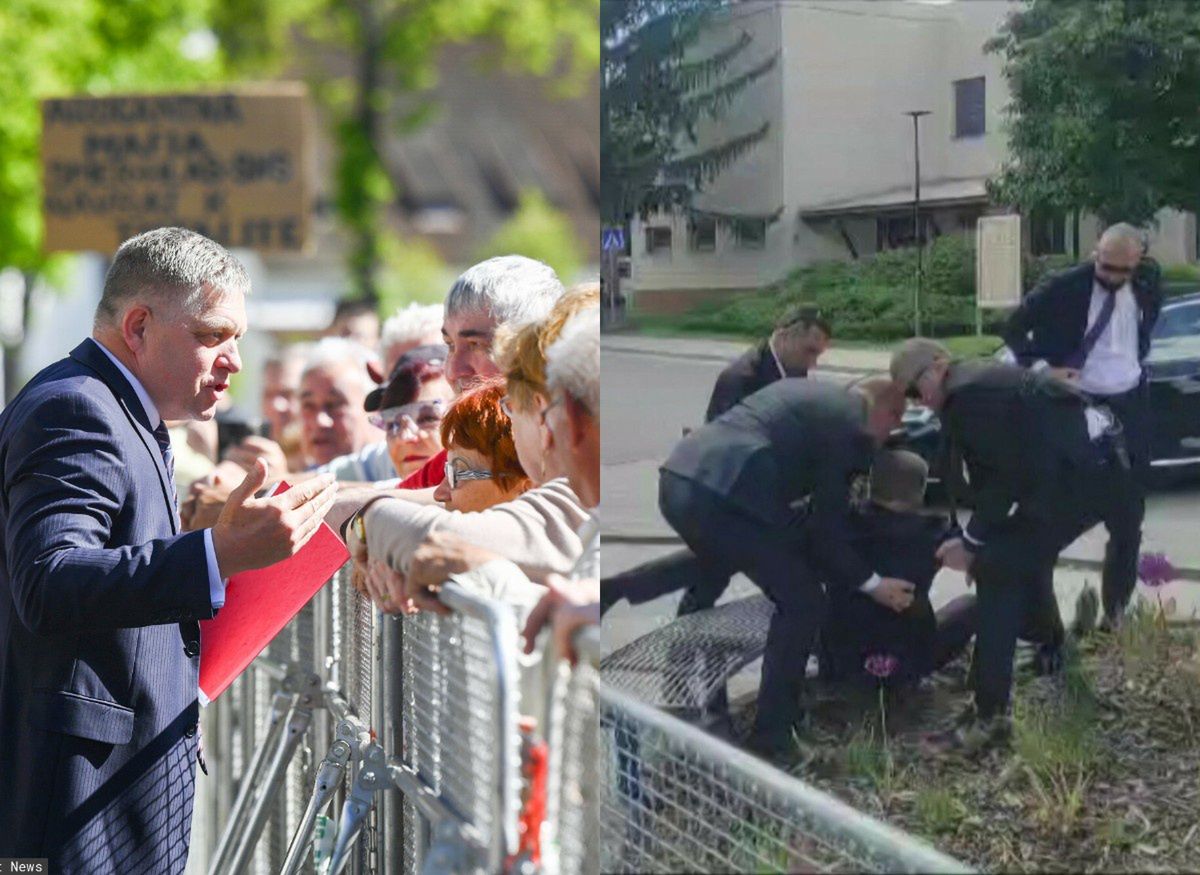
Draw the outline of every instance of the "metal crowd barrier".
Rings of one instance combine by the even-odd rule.
[[[665,713],[603,685],[599,692],[601,751],[600,865],[603,872],[966,872],[968,868],[918,840],[869,817],[747,753]]]
[[[383,616],[353,589],[346,565],[202,717],[211,791],[198,802],[196,816],[213,842],[192,848],[203,857],[188,868],[218,875],[294,873],[545,872],[549,874],[594,871],[597,858],[594,799],[596,751],[595,695],[599,658],[598,634],[580,640],[584,657],[573,671],[543,649],[541,659],[520,656],[516,612],[506,604],[480,597],[450,581],[441,590],[450,615]],[[530,676],[545,683],[544,694],[526,705],[541,713],[522,715],[521,686]],[[591,809],[586,811],[579,802],[591,794]]]

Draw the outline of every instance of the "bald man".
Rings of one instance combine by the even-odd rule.
[[[1149,464],[1148,386],[1143,365],[1162,303],[1158,272],[1151,262],[1142,263],[1146,247],[1142,231],[1122,222],[1103,231],[1091,260],[1045,280],[1025,297],[1003,331],[1011,362],[1050,373],[1070,383],[1113,414],[1124,429],[1124,439],[1134,476],[1128,511],[1105,521],[1109,536],[1102,578],[1102,594],[1106,628],[1118,626],[1134,589],[1144,513],[1144,493]]]

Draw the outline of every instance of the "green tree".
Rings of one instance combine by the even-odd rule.
[[[422,97],[434,83],[438,51],[447,44],[484,40],[495,46],[495,61],[508,68],[555,77],[547,87],[566,93],[584,84],[599,62],[597,19],[599,0],[293,0],[301,43],[349,61],[347,73],[325,73],[314,91],[333,118],[339,153],[336,172],[336,203],[339,217],[353,240],[348,260],[355,294],[378,302],[380,275],[389,249],[386,210],[398,194],[384,159],[387,140],[423,122],[433,108],[426,99],[398,119],[391,110],[398,95]],[[266,28],[243,38],[242,54],[270,56],[267,47],[279,41],[279,29]],[[273,0],[223,0],[242,10],[248,5],[270,8]]]
[[[188,39],[208,34],[215,0],[27,0],[5,0],[0,5],[0,107],[0,229],[0,265],[18,268],[25,274],[23,318],[27,327],[29,296],[38,279],[65,262],[65,256],[48,257],[42,252],[43,226],[41,211],[40,156],[41,124],[38,101],[44,97],[184,87],[225,78],[228,71],[222,53],[197,51]],[[11,397],[16,377],[15,356],[20,340],[7,337],[5,347],[6,397]]]
[[[511,217],[475,254],[479,259],[516,253],[547,262],[566,283],[578,272],[583,260],[580,243],[570,220],[550,204],[540,190],[528,189],[520,193],[518,207]]]
[[[601,0],[601,132],[602,220],[609,225],[623,225],[633,214],[690,205],[694,195],[767,134],[767,123],[700,146],[696,126],[703,120],[718,120],[737,95],[775,66],[778,57],[773,54],[736,73],[730,72],[753,42],[744,30],[713,49],[702,47],[701,35],[735,4],[721,0]]]
[[[1122,220],[1144,225],[1163,207],[1195,211],[1200,205],[1200,4],[1190,0],[1033,0],[1012,15],[985,48],[1002,54],[1013,101],[1006,110],[1010,158],[990,187],[993,199],[1025,209],[1056,211],[1087,210],[1106,223]]]

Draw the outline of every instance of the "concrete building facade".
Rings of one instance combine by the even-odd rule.
[[[742,92],[715,129],[701,129],[699,146],[769,125],[766,136],[697,197],[691,214],[656,215],[634,222],[630,234],[631,277],[621,286],[637,312],[678,312],[705,300],[761,287],[804,265],[822,260],[855,258],[913,242],[914,152],[912,111],[927,111],[919,123],[922,222],[926,235],[973,232],[977,217],[989,211],[985,181],[999,170],[1006,154],[1002,112],[1009,99],[1000,56],[982,50],[1015,5],[1003,0],[751,0],[713,28],[707,37],[712,45],[726,44],[745,31],[753,40],[738,62],[747,68],[776,53],[774,69]],[[1094,219],[1028,216],[1022,221],[1026,248],[1037,254],[1071,253],[1077,241],[1080,253],[1089,253],[1099,230]],[[1196,216],[1163,210],[1150,252],[1164,264],[1197,260]]]

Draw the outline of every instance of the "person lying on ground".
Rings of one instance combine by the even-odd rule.
[[[829,616],[822,631],[821,676],[830,680],[865,679],[867,659],[877,655],[894,657],[896,669],[886,682],[890,685],[908,684],[947,664],[964,650],[974,635],[976,619],[975,596],[968,594],[955,599],[935,614],[930,603],[930,589],[940,565],[935,554],[940,545],[958,533],[946,516],[922,512],[929,466],[918,455],[906,451],[881,449],[875,456],[869,482],[870,503],[850,517],[855,549],[883,574],[909,580],[914,586],[912,605],[900,612],[888,609],[861,592],[829,587]]]

